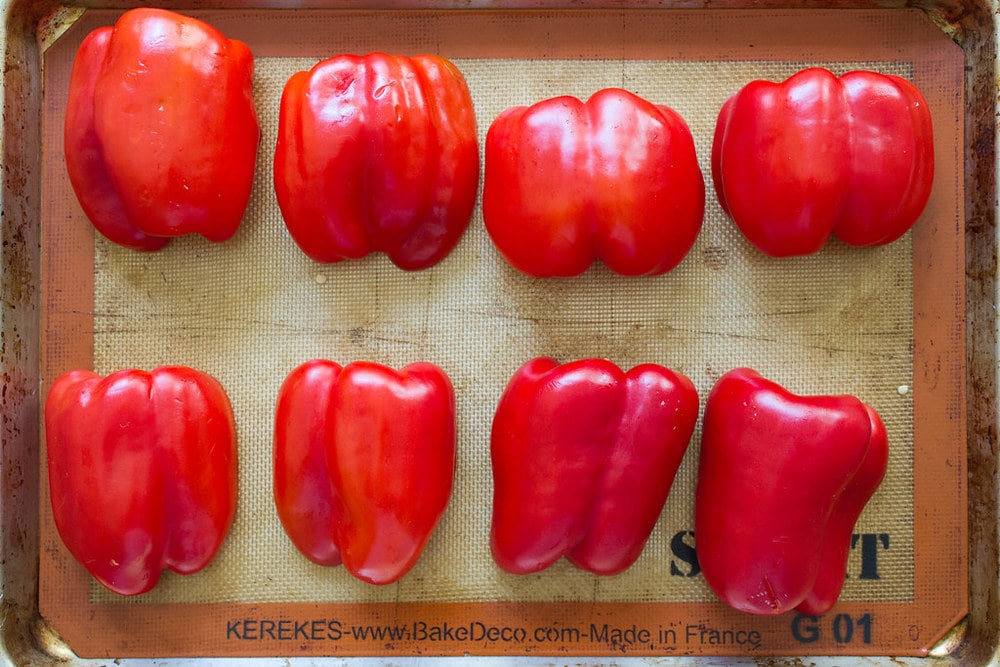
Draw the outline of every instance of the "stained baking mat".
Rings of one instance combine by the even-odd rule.
[[[70,558],[53,527],[43,478],[40,605],[43,616],[77,653],[84,656],[482,654],[666,655],[922,654],[966,613],[966,556],[962,158],[962,53],[919,12],[911,11],[413,11],[205,12],[197,15],[250,45],[256,56],[255,92],[263,131],[254,195],[241,231],[224,245],[186,237],[153,254],[136,253],[95,238],[68,185],[60,142],[68,75],[76,47],[89,30],[116,20],[113,11],[90,11],[46,52],[43,391],[57,374],[78,366],[103,372],[181,363],[209,372],[223,383],[233,400],[239,434],[240,492],[236,524],[214,562],[199,575],[166,575],[151,593],[127,600],[102,589]],[[508,576],[492,563],[488,543],[492,488],[487,438],[493,411],[506,382],[521,363],[540,354],[564,360],[603,356],[624,367],[651,361],[691,376],[704,400],[715,380],[729,368],[749,365],[797,393],[853,393],[877,408],[888,425],[891,453],[887,478],[858,523],[841,602],[826,616],[760,618],[728,610],[707,589],[695,560],[692,505],[700,431],[695,434],[660,520],[638,563],[620,575],[600,578],[561,562],[536,576]],[[332,54],[436,52],[454,61],[466,76],[476,107],[481,139],[493,118],[505,108],[563,94],[585,98],[602,87],[621,87],[677,110],[690,125],[708,186],[705,225],[690,255],[670,274],[656,278],[621,278],[600,265],[573,279],[539,280],[520,275],[497,254],[485,232],[479,208],[455,252],[432,270],[406,274],[381,256],[333,265],[315,264],[299,251],[284,228],[270,181],[279,96],[287,77]],[[815,256],[774,261],[749,246],[718,206],[708,173],[715,117],[725,99],[753,78],[780,80],[811,64],[841,72],[863,67],[911,78],[926,95],[935,123],[936,181],[928,209],[910,234],[885,248],[855,249],[834,241]],[[282,532],[271,497],[273,407],[280,382],[297,364],[313,358],[374,361],[398,367],[417,360],[433,361],[450,374],[457,393],[458,453],[455,488],[448,510],[417,566],[397,584],[377,588],[305,560]]]

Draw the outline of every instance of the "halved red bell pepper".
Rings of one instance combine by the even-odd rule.
[[[280,209],[292,238],[307,255],[318,262],[331,263],[384,251],[395,265],[411,271],[435,265],[451,252],[469,224],[478,192],[479,160],[476,122],[471,96],[461,72],[449,61],[434,55],[400,56],[374,53],[363,56],[343,55],[321,61],[309,71],[296,73],[287,82],[281,99],[277,142],[274,163],[274,184]]]
[[[798,396],[751,370],[740,367],[721,376],[706,401],[695,503],[695,540],[699,563],[708,586],[726,603],[736,609],[757,614],[777,614],[794,608],[806,614],[821,614],[833,606],[841,592],[854,524],[883,479],[889,458],[886,430],[877,412],[853,396]]]
[[[397,371],[371,362],[354,362],[342,367],[328,360],[312,360],[294,369],[283,382],[277,402],[274,453],[274,494],[278,514],[287,534],[301,553],[314,562],[328,567],[342,564],[355,577],[373,584],[389,584],[399,579],[414,566],[446,508],[452,488],[456,455],[454,393],[448,376],[435,365],[421,361]]]
[[[853,71],[838,77],[823,68],[808,68],[780,83],[752,81],[728,100],[720,111],[713,141],[712,174],[719,203],[751,243],[765,253],[775,257],[812,254],[823,248],[831,234],[848,244],[856,246],[881,246],[899,238],[914,225],[929,201],[934,173],[934,149],[930,108],[920,91],[904,78],[867,71]]]
[[[104,377],[85,370],[71,371],[54,380],[45,404],[45,431],[51,504],[57,530],[72,555],[104,586],[122,595],[142,594],[154,588],[164,568],[186,575],[202,570],[214,557],[233,523],[237,498],[237,442],[233,411],[223,387],[208,374],[185,367],[162,367],[151,371],[123,370]]]
[[[494,486],[491,546],[494,559],[503,570],[520,575],[544,570],[565,555],[575,566],[606,576],[626,570],[639,557],[664,506],[675,475],[689,443],[698,416],[699,400],[691,380],[659,365],[643,364],[625,372],[607,360],[587,359],[561,365],[552,358],[536,358],[523,365],[511,379],[500,400],[492,425],[491,446]]]
[[[530,106],[510,108],[494,120],[486,136],[483,215],[486,228],[500,253],[519,271],[538,277],[578,275],[599,259],[617,273],[630,276],[663,274],[678,265],[693,246],[702,224],[705,200],[704,181],[689,128],[677,112],[620,89],[603,89],[584,102],[570,96],[553,97]]]
[[[217,243],[228,239],[238,230],[250,197],[260,134],[253,97],[253,57],[245,43],[227,38],[215,28],[196,19],[160,9],[140,8],[125,12],[113,27],[102,27],[89,34],[81,44],[72,69],[64,129],[64,145],[69,178],[81,206],[97,230],[113,242],[140,250],[158,250],[173,237],[196,232]]]

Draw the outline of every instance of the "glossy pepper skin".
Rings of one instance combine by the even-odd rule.
[[[477,197],[479,166],[476,120],[471,96],[461,72],[449,61],[434,55],[400,56],[376,53],[363,56],[341,55],[320,62],[309,71],[296,73],[287,82],[282,95],[273,175],[277,199],[289,233],[301,249],[316,262],[329,263],[364,257],[375,252],[385,252],[393,263],[406,270],[425,269],[443,260],[459,241],[469,223]]]
[[[719,203],[751,243],[765,253],[774,257],[806,255],[820,251],[831,235],[852,246],[880,246],[896,240],[913,226],[929,201],[934,173],[933,133],[929,106],[920,91],[904,78],[867,71],[853,71],[838,77],[822,68],[808,68],[779,83],[753,80],[725,103],[717,120],[712,151],[712,174]]]
[[[694,429],[699,407],[697,392],[688,378],[656,364],[644,364],[625,372],[609,361],[598,359],[579,360],[561,365],[552,358],[536,358],[526,363],[514,374],[501,398],[492,424],[491,447],[494,487],[491,545],[494,560],[505,572],[524,574],[541,571],[565,556],[576,566],[601,575],[617,574],[635,563],[658,519]]]
[[[454,393],[448,376],[435,365],[421,361],[397,371],[371,362],[354,362],[342,367],[328,360],[311,360],[294,369],[284,381],[277,400],[274,454],[274,495],[278,514],[288,536],[303,555],[319,565],[334,566],[342,563],[353,576],[375,585],[396,582],[414,566],[448,504],[453,482],[456,452]]]
[[[123,370],[104,377],[85,370],[71,371],[54,380],[46,401],[44,414],[51,504],[57,530],[72,555],[105,587],[124,596],[145,593],[155,587],[164,568],[184,575],[200,571],[214,558],[231,526],[237,502],[237,442],[233,411],[223,387],[210,375],[185,367],[162,367],[151,371]]]
[[[707,584],[724,602],[736,609],[760,615],[774,615],[793,609],[812,615],[822,614],[833,606],[841,592],[854,524],[884,477],[888,459],[887,431],[876,411],[853,396],[798,396],[747,368],[727,372],[715,385],[706,401],[695,503],[695,536],[698,558]]]
[[[575,276],[600,259],[615,273],[632,276],[662,274],[677,266],[693,246],[702,224],[705,200],[704,181],[689,128],[677,112],[620,89],[603,89],[584,102],[569,96],[551,98],[527,107],[514,107],[500,114],[491,125],[486,136],[483,211],[485,226],[500,253],[517,269],[534,277]]]
[[[260,134],[253,97],[253,56],[244,42],[228,39],[213,27],[201,21],[162,9],[142,8],[126,11],[113,27],[101,27],[85,37],[72,68],[64,130],[64,145],[69,178],[82,208],[97,230],[111,241],[137,250],[158,251],[173,237],[197,232],[213,242],[224,242],[236,233],[249,201]]]

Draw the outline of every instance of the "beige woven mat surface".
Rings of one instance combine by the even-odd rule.
[[[240,491],[236,523],[215,562],[195,577],[165,575],[154,592],[126,601],[93,585],[95,602],[486,601],[490,600],[687,601],[712,599],[701,577],[670,576],[670,538],[693,528],[692,507],[700,429],[695,434],[660,521],[637,564],[619,576],[600,578],[561,562],[540,575],[506,575],[492,563],[488,543],[492,488],[488,436],[493,410],[509,377],[528,358],[547,354],[563,360],[604,356],[626,368],[645,361],[663,364],[692,377],[704,401],[715,379],[731,367],[750,366],[798,393],[853,393],[880,410],[889,431],[892,451],[887,478],[860,521],[857,532],[891,533],[891,548],[879,554],[880,581],[846,580],[844,599],[907,600],[912,596],[911,436],[912,300],[910,238],[879,249],[853,249],[834,242],[815,257],[769,260],[747,244],[718,207],[709,176],[710,146],[716,115],[726,97],[752,78],[784,79],[806,63],[717,62],[455,60],[471,87],[482,139],[492,119],[504,108],[566,93],[585,98],[601,87],[619,86],[679,111],[692,129],[708,187],[705,225],[691,253],[673,273],[657,278],[623,278],[598,265],[579,278],[541,281],[518,274],[497,254],[485,232],[479,208],[456,251],[437,267],[416,274],[399,271],[383,255],[336,265],[316,265],[297,249],[283,225],[270,182],[279,95],[286,78],[317,59],[259,58],[255,83],[263,130],[255,192],[245,223],[234,240],[215,246],[198,237],[179,239],[157,254],[141,254],[96,241],[95,370],[185,364],[210,372],[225,385],[234,403],[239,433]],[[280,381],[300,362],[320,357],[337,361],[370,360],[398,367],[419,359],[437,363],[451,376],[457,395],[458,455],[454,492],[448,510],[416,567],[400,583],[380,588],[356,581],[341,568],[321,568],[298,554],[281,529],[271,495],[273,408]],[[837,71],[863,67],[908,75],[896,64],[821,63]]]

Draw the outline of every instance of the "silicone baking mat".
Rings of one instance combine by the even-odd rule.
[[[68,74],[76,47],[89,29],[115,21],[115,12],[90,11],[46,52],[43,386],[64,370],[189,365],[214,374],[231,394],[239,428],[240,504],[233,529],[213,564],[193,577],[165,574],[152,593],[126,600],[98,586],[67,553],[52,525],[44,479],[40,605],[43,615],[79,655],[92,656],[355,654],[920,654],[965,614],[964,268],[961,182],[962,54],[919,13],[906,11],[402,11],[206,12],[197,15],[250,45],[256,56],[255,93],[263,131],[254,195],[239,234],[223,245],[188,236],[151,255],[129,251],[95,237],[68,187],[60,144]],[[703,401],[715,380],[730,367],[750,366],[798,393],[853,393],[878,409],[889,429],[891,453],[888,477],[858,523],[841,603],[820,619],[790,614],[764,619],[731,611],[716,601],[697,571],[692,512],[699,433],[695,435],[655,531],[638,562],[619,576],[597,577],[563,562],[535,576],[506,575],[491,561],[488,543],[491,495],[488,433],[492,414],[506,381],[522,363],[539,354],[567,360],[603,356],[626,368],[645,362],[661,363],[693,378]],[[462,242],[444,262],[424,272],[404,273],[382,256],[332,265],[315,264],[299,251],[284,228],[270,182],[280,91],[289,76],[332,54],[439,52],[462,69],[472,92],[482,140],[491,120],[505,108],[563,94],[585,98],[602,87],[620,87],[677,110],[690,125],[708,187],[705,225],[693,250],[675,271],[658,278],[624,278],[598,265],[576,279],[536,280],[517,273],[492,248],[478,209]],[[720,210],[711,186],[709,156],[716,115],[725,99],[753,78],[780,80],[811,64],[841,72],[862,68],[906,76],[922,88],[935,119],[936,182],[927,210],[910,235],[884,248],[855,249],[833,241],[815,256],[774,261],[752,248]],[[370,360],[398,367],[419,359],[435,362],[449,374],[457,391],[458,459],[454,491],[448,510],[417,566],[397,584],[380,588],[355,580],[341,568],[321,568],[299,555],[282,531],[270,496],[273,407],[279,384],[293,367],[311,358]]]

